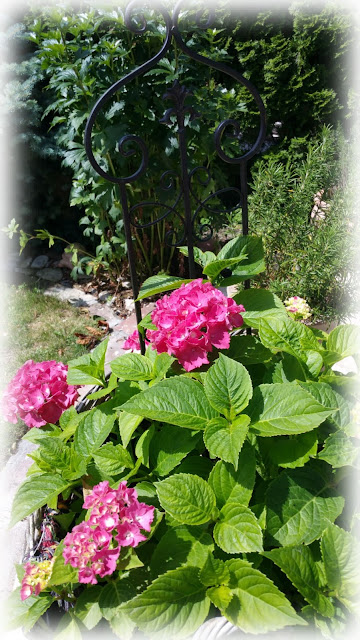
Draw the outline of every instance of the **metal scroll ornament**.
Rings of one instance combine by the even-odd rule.
[[[180,246],[186,244],[188,248],[189,272],[191,278],[195,277],[194,243],[211,238],[212,230],[208,225],[198,225],[202,212],[220,213],[228,212],[241,207],[243,233],[248,234],[247,177],[247,163],[259,150],[265,138],[266,128],[265,108],[257,89],[238,72],[221,62],[217,62],[195,52],[186,45],[181,35],[178,22],[180,13],[186,3],[182,0],[175,5],[172,17],[162,5],[156,6],[165,23],[165,36],[162,46],[157,54],[116,82],[96,101],[87,122],[85,132],[85,149],[91,165],[98,174],[107,180],[118,185],[120,201],[122,208],[132,288],[135,300],[139,291],[136,272],[136,262],[131,226],[141,229],[158,223],[171,215],[177,219],[177,228],[168,232],[165,240],[169,246]],[[214,143],[217,154],[224,162],[239,166],[239,188],[231,187],[221,189],[200,200],[197,187],[206,187],[212,179],[209,170],[202,166],[189,170],[186,130],[187,124],[200,116],[188,102],[191,92],[177,81],[162,96],[170,104],[160,122],[167,126],[176,123],[179,153],[179,173],[165,170],[160,179],[159,189],[174,197],[172,203],[157,201],[142,201],[130,207],[127,192],[127,186],[139,179],[149,167],[149,153],[144,140],[136,134],[125,135],[119,141],[117,147],[120,154],[126,158],[133,156],[139,159],[138,168],[129,176],[114,176],[103,169],[95,158],[92,145],[92,132],[97,116],[111,98],[125,86],[157,65],[160,60],[165,57],[174,40],[178,48],[189,57],[230,77],[248,89],[255,101],[259,112],[259,128],[257,138],[253,145],[237,157],[230,156],[224,149],[225,138],[238,139],[240,148],[241,131],[239,123],[233,119],[226,119],[217,126],[214,135]],[[141,34],[147,30],[146,18],[139,12],[138,1],[134,0],[128,6],[125,12],[125,26],[134,33]],[[148,207],[156,207],[161,212],[157,219],[141,225],[136,214]],[[235,203],[228,208],[219,210],[211,204],[225,194],[231,195]],[[196,20],[198,28],[209,28],[213,18],[211,9],[206,22],[201,21],[201,12],[197,13]],[[141,321],[141,303],[135,302],[137,323]],[[145,345],[141,339],[142,352]]]

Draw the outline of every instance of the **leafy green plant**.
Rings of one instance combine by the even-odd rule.
[[[22,24],[10,29],[9,37],[21,43],[20,64],[12,63],[9,70],[18,77],[8,85],[9,108],[18,114],[19,132],[15,139],[22,156],[30,146],[36,156],[43,155],[45,159],[39,168],[41,177],[49,171],[49,159],[62,160],[61,175],[73,178],[70,201],[83,233],[88,250],[97,260],[85,260],[75,265],[74,273],[101,267],[118,276],[125,256],[121,209],[116,188],[94,174],[87,160],[83,145],[84,127],[91,108],[97,98],[113,83],[157,52],[163,41],[163,26],[151,12],[148,16],[148,31],[141,36],[128,32],[123,23],[123,5],[107,8],[94,7],[85,1],[80,10],[71,6],[35,8],[25,12]],[[278,150],[287,153],[292,136],[309,138],[323,122],[332,122],[349,113],[346,97],[349,86],[348,54],[352,45],[351,15],[327,1],[321,10],[310,9],[307,3],[290,4],[280,11],[240,11],[225,4],[220,7],[213,28],[198,30],[192,22],[181,21],[182,32],[188,44],[197,52],[238,67],[258,88],[266,106],[269,124],[282,121],[284,139]],[[178,170],[178,143],[175,126],[169,131],[159,121],[164,112],[163,94],[175,80],[184,78],[193,92],[193,105],[202,117],[189,123],[187,129],[190,169],[196,166],[211,167],[213,178],[205,188],[194,184],[195,194],[206,197],[212,189],[239,183],[237,168],[225,167],[216,157],[211,134],[222,119],[233,117],[241,123],[241,129],[251,140],[258,128],[258,113],[248,92],[231,81],[225,82],[217,72],[188,59],[175,47],[158,65],[132,84],[130,102],[125,92],[116,95],[97,122],[94,139],[96,156],[106,171],[119,176],[125,169],[124,159],[114,152],[117,140],[126,133],[133,132],[143,137],[150,150],[152,173],[131,189],[130,198],[132,204],[145,200],[154,201],[159,195],[159,178],[164,170]],[[149,231],[134,230],[139,259],[137,267],[149,276],[154,271],[172,271],[174,252],[163,242],[171,226],[165,220]],[[52,174],[44,182],[46,187],[40,202],[36,201],[36,226],[44,226],[54,235],[70,236],[53,226],[39,221],[38,212],[47,199],[49,217],[56,215],[57,226],[61,223],[62,213],[58,199],[49,198],[51,184],[58,194],[59,185]],[[226,224],[226,216],[210,212],[200,214],[216,228]],[[150,209],[137,210],[141,222],[152,222],[164,210]],[[32,235],[27,207],[21,226]],[[42,181],[27,173],[24,179],[38,188]],[[33,155],[25,167],[35,166]]]
[[[354,308],[355,290],[356,221],[353,214],[354,196],[349,166],[344,163],[344,158],[349,158],[349,150],[341,135],[326,127],[317,138],[308,145],[306,152],[295,160],[290,156],[284,161],[272,155],[258,161],[254,174],[253,187],[249,199],[249,227],[264,238],[266,273],[260,279],[261,285],[267,287],[283,300],[295,292],[307,300],[317,318],[343,317]]]
[[[63,413],[58,424],[30,430],[25,438],[39,445],[27,478],[13,499],[12,525],[46,503],[56,509],[59,493],[69,504],[73,524],[87,523],[80,492],[106,482],[114,489],[125,485],[136,488],[138,499],[155,513],[149,532],[137,546],[121,548],[116,570],[90,585],[79,580],[78,570],[64,562],[62,541],[58,546],[50,579],[38,596],[32,595],[19,604],[19,589],[12,595],[11,625],[30,629],[52,604],[67,599],[74,606],[64,615],[54,637],[65,629],[75,633],[94,628],[103,618],[119,638],[131,638],[137,627],[149,637],[187,638],[209,617],[220,614],[245,633],[264,633],[296,625],[319,629],[328,639],[336,631],[347,632],[356,606],[359,550],[356,535],[359,508],[357,498],[349,498],[346,482],[356,483],[359,467],[358,419],[355,404],[358,399],[358,375],[344,375],[332,369],[333,364],[360,351],[359,326],[339,326],[329,334],[314,330],[290,318],[280,300],[267,290],[251,288],[236,294],[235,301],[244,306],[244,327],[233,334],[228,349],[215,352],[211,363],[186,373],[170,355],[148,348],[145,355],[127,353],[110,362],[111,379],[105,380],[106,341],[92,353],[69,363],[68,384],[98,384],[101,389],[90,396],[98,405],[80,414],[73,407]],[[198,253],[198,262],[215,267],[235,253],[234,242],[228,244],[227,258]],[[238,265],[249,276],[262,251],[254,252],[246,268],[241,238],[237,249]],[[180,285],[177,280],[161,284],[172,290]],[[143,284],[143,292],[160,285],[153,282]]]

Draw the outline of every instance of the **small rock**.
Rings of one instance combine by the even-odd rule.
[[[124,306],[127,312],[133,312],[135,309],[135,305],[134,300],[130,298],[126,298],[124,301]]]
[[[48,256],[44,255],[39,255],[33,260],[31,264],[31,268],[36,269],[42,269],[48,266],[49,260]]]
[[[59,282],[62,278],[63,277],[62,270],[59,268],[45,268],[38,271],[37,270],[36,275],[40,277],[42,279],[53,282]]]
[[[98,300],[101,302],[108,302],[108,298],[111,296],[111,292],[109,291],[103,291],[100,295],[99,293]]]

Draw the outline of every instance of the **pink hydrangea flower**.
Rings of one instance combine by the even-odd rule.
[[[121,346],[123,350],[129,350],[133,352],[135,351],[139,351],[139,353],[141,349],[140,345],[139,334],[137,329],[135,329],[131,335],[125,340]],[[149,340],[145,340],[145,344],[149,344]]]
[[[46,587],[51,575],[54,562],[54,559],[33,563],[28,561],[24,567],[25,571],[22,581],[20,592],[20,597],[22,601],[33,595],[37,595]]]
[[[170,355],[174,355],[187,372],[209,363],[208,354],[214,347],[220,349],[227,349],[230,344],[230,337],[229,333],[233,328],[242,326],[243,320],[241,312],[246,311],[242,305],[237,305],[232,298],[228,298],[209,282],[205,282],[200,278],[184,285],[156,302],[156,307],[151,316],[152,322],[158,329],[146,331],[148,338],[158,353],[166,352]]]
[[[42,426],[48,423],[56,423],[67,408],[74,404],[78,397],[78,386],[68,385],[66,380],[68,368],[64,363],[53,361],[46,361],[37,363],[29,359],[17,372],[6,388],[3,394],[3,413],[6,420],[12,423],[16,423],[18,418],[22,419],[29,428]]]
[[[111,574],[115,571],[118,558],[122,547],[130,546],[135,547],[147,538],[141,531],[150,531],[154,515],[154,508],[138,501],[136,490],[128,487],[126,481],[122,481],[117,489],[112,489],[106,480],[93,487],[92,491],[85,499],[83,507],[89,510],[89,516],[87,520],[74,527],[65,537],[63,555],[65,563],[69,563],[74,567],[79,569],[79,582],[97,584],[97,576],[103,577]]]
[[[298,296],[293,296],[288,299],[284,301],[285,308],[289,315],[296,320],[305,320],[312,316],[312,312],[306,300]]]

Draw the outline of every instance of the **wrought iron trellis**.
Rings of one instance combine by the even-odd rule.
[[[189,272],[191,278],[195,277],[194,242],[210,239],[212,231],[209,225],[202,225],[199,230],[200,238],[195,229],[200,210],[216,212],[213,208],[209,209],[208,200],[229,192],[238,195],[237,203],[224,211],[230,212],[237,208],[241,208],[242,216],[242,233],[248,235],[248,202],[247,163],[260,149],[264,141],[266,132],[266,117],[264,104],[255,86],[237,71],[221,62],[214,61],[194,51],[186,45],[180,33],[179,22],[180,13],[186,4],[186,0],[180,0],[176,5],[171,15],[162,5],[157,5],[165,23],[165,38],[161,48],[157,54],[116,82],[97,100],[89,116],[85,130],[85,147],[88,158],[92,166],[98,174],[107,180],[118,185],[120,201],[122,208],[131,282],[135,303],[136,319],[139,324],[142,318],[140,301],[136,301],[139,291],[136,269],[136,258],[132,238],[132,226],[140,229],[159,223],[172,213],[181,220],[183,227],[181,238],[176,231],[169,231],[166,236],[167,245],[180,246],[186,243],[188,248]],[[226,187],[211,194],[202,201],[198,198],[193,187],[194,180],[205,187],[209,184],[211,177],[209,170],[202,166],[189,170],[186,129],[187,123],[200,115],[192,107],[185,104],[185,100],[192,93],[177,81],[164,93],[163,100],[172,100],[173,106],[167,109],[160,122],[171,125],[173,115],[176,121],[180,160],[179,191],[172,205],[161,202],[142,201],[130,207],[126,187],[140,178],[149,166],[149,156],[148,149],[143,139],[135,134],[127,134],[119,140],[117,148],[121,155],[126,158],[140,152],[141,158],[139,166],[131,175],[119,177],[110,174],[103,170],[95,158],[92,143],[92,132],[97,116],[107,102],[123,87],[155,66],[167,53],[171,46],[173,39],[178,47],[191,58],[229,76],[242,85],[252,94],[259,111],[259,128],[256,140],[245,152],[236,157],[230,156],[223,148],[224,137],[241,140],[240,124],[234,119],[224,119],[217,127],[214,134],[214,143],[217,154],[224,162],[239,166],[239,187]],[[133,0],[127,7],[124,18],[126,28],[139,35],[147,30],[147,24],[143,14],[139,12],[137,0]],[[138,209],[155,205],[166,210],[155,220],[142,224],[133,219]],[[172,171],[166,170],[160,178],[161,188],[166,191],[174,187],[174,176]],[[199,28],[209,28],[214,18],[214,10],[210,8],[206,22],[201,22],[202,10],[196,13],[196,23]],[[192,213],[191,198],[196,201],[195,211]],[[144,353],[144,341],[140,334],[141,349]],[[181,201],[183,215],[176,209]],[[206,176],[203,180],[199,172],[205,172]]]

